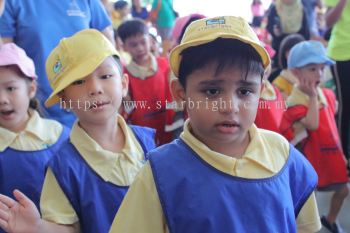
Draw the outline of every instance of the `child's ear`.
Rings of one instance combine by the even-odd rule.
[[[184,88],[177,78],[173,79],[171,81],[170,87],[171,85],[171,92],[173,97],[176,102],[180,102],[185,101],[185,90]]]
[[[122,90],[122,97],[126,97],[128,93],[129,78],[127,74],[123,74],[121,78]]]
[[[28,92],[29,90],[28,95],[30,99],[31,99],[35,97],[37,89],[37,85],[36,80],[35,82],[34,80],[30,82]]]

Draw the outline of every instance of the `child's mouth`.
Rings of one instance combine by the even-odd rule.
[[[0,111],[1,115],[8,116],[12,114],[13,112],[14,114],[14,110],[10,110],[6,111]]]

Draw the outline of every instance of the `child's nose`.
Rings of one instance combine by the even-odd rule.
[[[234,113],[238,113],[239,111],[239,104],[235,95],[236,94],[232,94],[220,99],[219,104],[219,108],[221,113],[230,114]]]
[[[5,93],[1,91],[0,92],[0,105],[7,104],[8,104],[8,98],[6,94],[7,93]]]
[[[88,87],[88,95],[90,96],[94,96],[100,94],[102,94],[103,93],[102,88],[98,80],[97,80],[93,78],[88,81],[87,89]]]

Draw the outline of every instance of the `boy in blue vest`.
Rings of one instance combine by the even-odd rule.
[[[72,110],[78,118],[72,129],[69,140],[63,143],[58,153],[50,160],[45,179],[40,200],[41,218],[33,203],[18,190],[14,191],[14,195],[18,202],[0,194],[0,227],[9,232],[42,233],[76,233],[80,232],[89,233],[107,233],[123,198],[129,186],[138,172],[145,162],[145,153],[155,147],[154,140],[154,130],[136,126],[129,127],[118,113],[123,98],[127,93],[128,77],[122,74],[122,69],[118,54],[113,45],[97,30],[88,29],[75,34],[71,37],[62,39],[59,44],[51,53],[47,60],[46,68],[50,82],[54,91],[46,102],[47,107],[59,103],[61,107]]]
[[[258,106],[264,69],[270,64],[269,56],[248,24],[241,17],[228,17],[208,18],[195,21],[187,29],[180,45],[174,48],[170,56],[171,69],[179,80],[174,80],[171,85],[174,97],[179,102],[183,103],[188,113],[189,118],[186,122],[180,138],[149,153],[150,160],[142,169],[127,193],[111,227],[110,233],[163,233],[168,232],[175,233],[270,232],[316,232],[321,228],[314,192],[317,182],[317,176],[313,168],[300,152],[299,152],[280,135],[270,131],[259,129],[253,124]]]

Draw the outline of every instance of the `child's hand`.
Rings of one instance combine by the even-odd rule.
[[[315,80],[310,79],[307,77],[301,77],[299,80],[299,89],[311,98],[316,97],[317,97],[317,87],[319,82],[313,81]]]
[[[17,201],[13,200],[13,199],[6,196],[0,194],[0,227],[7,232],[12,233],[34,233],[38,231],[41,218],[39,213],[34,203],[28,198],[24,194],[17,190],[15,190],[14,195]]]

